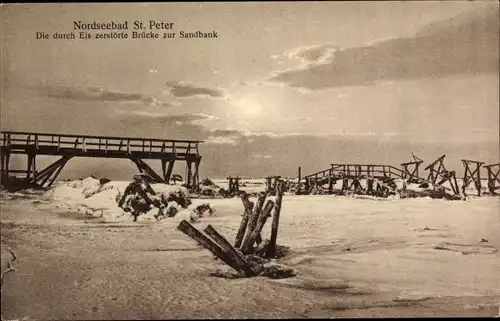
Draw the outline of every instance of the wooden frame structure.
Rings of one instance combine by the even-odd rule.
[[[228,194],[233,195],[238,195],[240,191],[239,186],[239,180],[242,178],[238,177],[228,177]]]
[[[3,184],[9,184],[12,174],[25,174],[25,184],[43,187],[50,187],[69,160],[74,157],[130,159],[142,174],[149,177],[152,182],[163,183],[169,183],[175,161],[186,161],[187,173],[185,182],[187,188],[199,188],[199,167],[201,160],[201,156],[199,152],[199,144],[204,141],[190,140],[170,140],[147,138],[117,137],[105,136],[75,135],[23,132],[1,131],[2,137],[0,144],[0,177]],[[27,171],[11,170],[10,165],[10,157],[14,154],[22,154],[27,155]],[[61,158],[40,171],[36,171],[36,157],[39,155],[60,156]],[[162,169],[162,175],[157,174],[143,159],[157,159],[161,161]],[[194,173],[192,168],[194,163]]]
[[[424,161],[412,154],[413,159],[414,160],[409,162],[401,163],[403,174],[403,178],[407,178],[410,180],[419,180],[419,167],[423,162]]]
[[[433,183],[433,185],[437,185],[441,186],[444,182],[448,181],[454,194],[457,195],[460,193],[457,181],[456,180],[456,175],[455,171],[448,171],[444,165],[444,159],[447,155],[443,155],[437,159],[426,167],[425,170],[429,170],[429,174],[427,180]]]
[[[488,188],[491,194],[497,194],[495,190],[500,189],[500,163],[496,163],[498,164],[491,164],[482,166],[487,169],[488,175]]]
[[[481,175],[480,171],[481,167],[484,163],[484,162],[469,160],[461,159],[464,166],[464,175],[462,185],[462,191],[465,195],[465,188],[473,181],[479,197],[481,195]],[[473,169],[475,165],[475,169]]]

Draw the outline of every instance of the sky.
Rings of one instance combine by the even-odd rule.
[[[499,10],[497,1],[357,2],[180,3],[5,4],[1,6],[2,24],[0,128],[6,130],[203,140],[201,175],[208,177],[284,175],[293,176],[301,165],[304,173],[319,171],[338,162],[397,165],[409,160],[413,152],[428,163],[445,153],[449,165],[461,172],[461,158],[497,163],[499,159]],[[133,21],[143,21],[147,26],[150,20],[173,23],[173,30],[158,30],[160,36],[165,32],[176,32],[175,39],[35,39],[36,31],[50,34],[75,32],[73,21],[92,22],[127,21],[131,29]],[[114,178],[128,175],[135,170],[130,161],[88,160],[74,159],[62,174],[69,176],[105,175]],[[217,39],[180,39],[180,32],[198,32],[217,32]]]

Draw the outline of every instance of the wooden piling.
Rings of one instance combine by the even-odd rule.
[[[246,192],[241,192],[240,197],[243,203],[244,207],[244,212],[235,240],[235,247],[238,248],[240,247],[243,240],[248,223],[249,220],[252,214],[252,205]]]
[[[278,186],[278,191],[274,208],[272,224],[271,234],[269,246],[268,245],[266,256],[270,258],[276,257],[276,246],[279,223],[280,213],[282,204],[282,200],[284,191],[282,181]]]
[[[265,207],[259,215],[258,220],[254,229],[250,233],[249,237],[245,239],[241,247],[242,253],[247,254],[251,249],[258,236],[260,236],[262,229],[266,222],[268,217],[272,214],[270,214],[274,206],[274,202],[272,200],[268,200]]]
[[[225,253],[223,249],[208,237],[204,235],[189,223],[185,219],[179,223],[178,229],[185,234],[197,242],[216,256],[228,265],[237,271],[242,271],[239,265],[231,259],[231,257],[226,253]]]
[[[238,266],[245,274],[245,276],[254,276],[257,274],[251,267],[246,260],[227,240],[227,239],[220,234],[209,224],[204,230],[206,234],[210,236],[225,252]]]
[[[263,206],[267,196],[267,194],[262,192],[258,194],[258,198],[254,207],[254,209],[250,217],[246,230],[245,236],[243,241],[243,245],[246,241],[250,236],[252,232],[255,228],[258,219]],[[259,235],[256,240],[259,245],[262,240],[260,236]]]

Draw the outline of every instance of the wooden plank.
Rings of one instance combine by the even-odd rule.
[[[238,266],[240,270],[244,272],[246,276],[253,276],[258,275],[251,267],[244,257],[227,241],[227,239],[220,234],[209,224],[204,230],[206,234],[210,236],[225,252]]]
[[[243,242],[244,245],[246,239],[249,238],[251,234],[257,223],[257,221],[265,201],[267,194],[263,192],[260,192],[258,196],[257,200],[247,226],[245,236]]]
[[[284,195],[283,183],[278,185],[278,192],[274,209],[273,216],[271,231],[270,242],[268,246],[266,255],[268,258],[272,258],[276,257],[276,251],[277,237],[279,225],[279,221],[282,203],[283,193]]]
[[[179,223],[178,230],[179,230],[194,240],[228,265],[237,271],[240,271],[240,268],[237,263],[232,260],[224,250],[211,239],[204,235],[189,223],[185,219]]]
[[[260,214],[257,222],[255,228],[251,232],[249,237],[245,239],[241,247],[242,253],[247,254],[251,249],[257,238],[257,236],[261,234],[262,229],[266,222],[268,217],[271,216],[271,211],[275,205],[273,200],[268,200],[265,207]]]
[[[236,235],[235,242],[235,247],[238,248],[240,247],[247,227],[248,222],[252,214],[252,203],[250,202],[248,194],[244,192],[240,194],[240,198],[243,202],[244,210],[243,216],[241,221],[240,226]]]

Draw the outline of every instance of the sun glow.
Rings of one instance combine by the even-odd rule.
[[[258,102],[252,99],[240,99],[234,102],[234,104],[238,111],[239,112],[244,115],[249,116],[258,116],[261,112],[263,108],[261,104]]]

